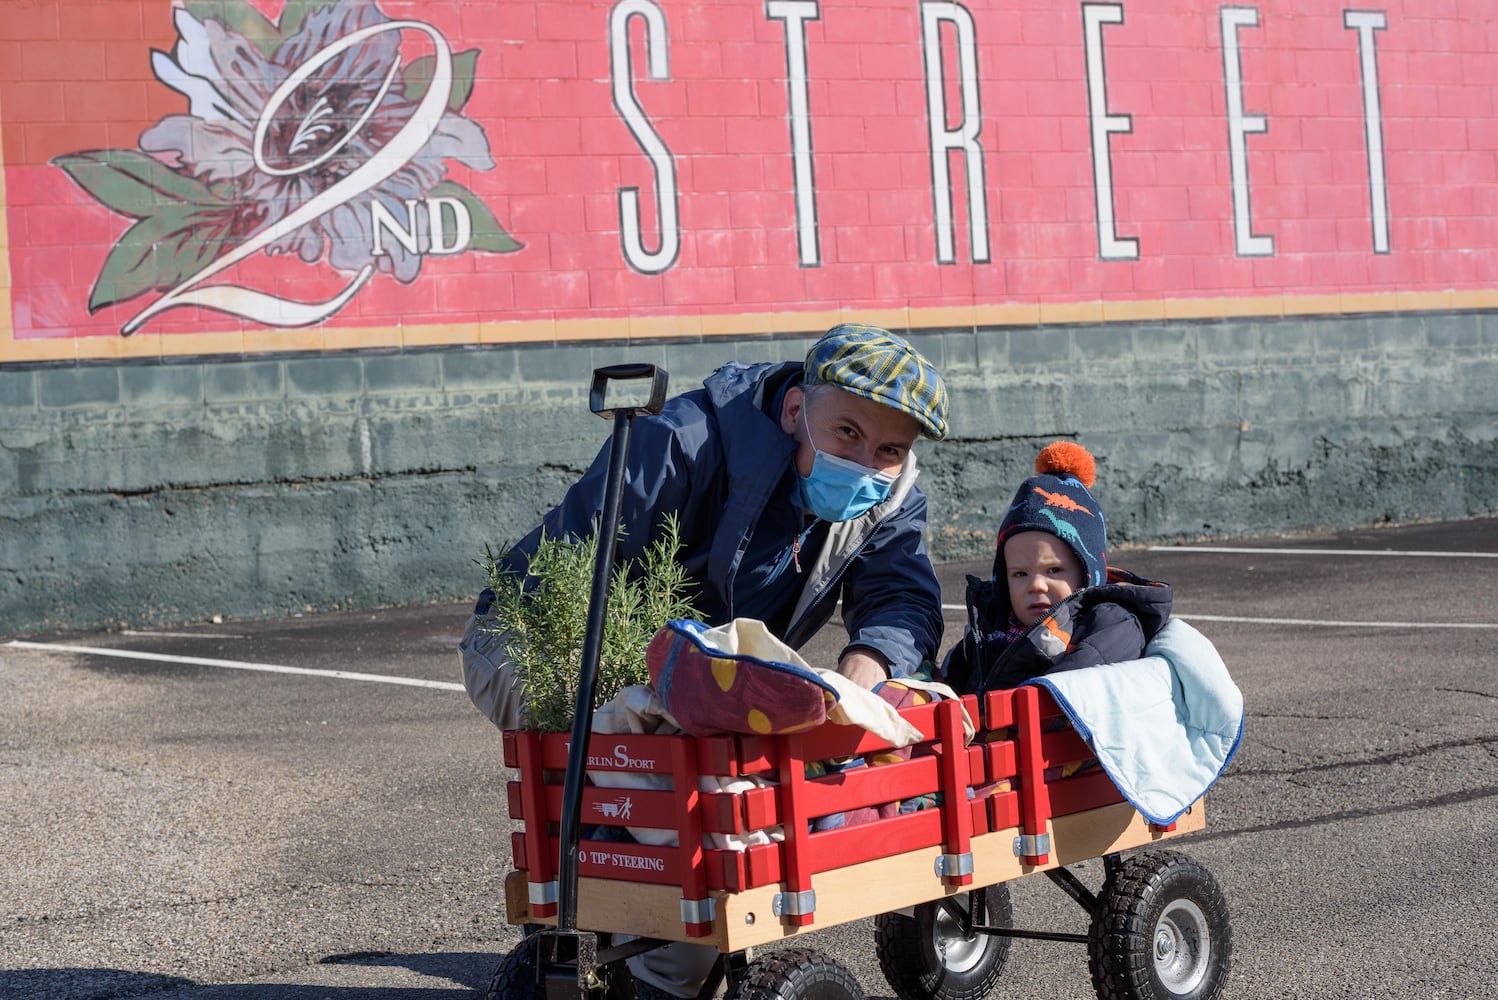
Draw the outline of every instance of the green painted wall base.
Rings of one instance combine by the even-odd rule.
[[[778,360],[802,357],[814,334],[799,338],[654,342],[634,345],[451,349],[416,352],[0,368],[0,632],[11,635],[386,606],[470,597],[482,587],[484,544],[503,545],[531,527],[604,443],[610,425],[586,412],[590,369],[623,360],[658,362],[671,373],[673,392],[690,389],[724,360]],[[1498,512],[1498,313],[1464,313],[968,330],[910,335],[949,379],[953,435],[919,451],[932,511],[930,546],[938,561],[986,556],[999,520],[1039,447],[1056,438],[1078,439],[1099,458],[1098,496],[1107,514],[1112,544],[1295,532],[1400,521],[1458,519]]]

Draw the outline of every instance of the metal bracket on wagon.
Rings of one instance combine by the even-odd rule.
[[[974,871],[974,859],[971,851],[959,854],[943,854],[938,856],[935,861],[934,867],[936,875],[943,878],[951,878],[972,875]]]
[[[796,916],[810,914],[816,910],[816,895],[815,890],[805,890],[798,892],[782,892],[775,895],[772,902],[772,912],[777,916]]]
[[[681,919],[684,924],[711,924],[715,918],[715,900],[711,897],[702,899],[681,899],[680,904]]]
[[[1015,837],[1013,851],[1016,856],[1025,857],[1038,857],[1050,854],[1050,833],[1043,833],[1036,835],[1020,835]]]
[[[540,932],[540,948],[543,974],[536,995],[538,1000],[577,1000],[587,992],[600,990],[604,985],[597,973],[597,935],[591,932],[548,927]]]

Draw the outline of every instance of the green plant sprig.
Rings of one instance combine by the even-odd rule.
[[[504,635],[506,652],[514,665],[516,680],[523,692],[521,718],[522,727],[545,732],[569,731],[575,711],[597,543],[596,532],[582,539],[549,537],[543,534],[523,574],[511,568],[487,549],[485,562],[494,599],[486,629]],[[606,703],[627,686],[650,682],[644,654],[652,637],[670,619],[699,617],[689,598],[694,585],[678,560],[680,533],[678,520],[673,513],[663,519],[660,532],[638,559],[618,563],[613,570],[604,624],[594,705]]]

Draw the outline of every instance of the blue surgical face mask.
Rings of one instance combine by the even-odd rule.
[[[802,413],[808,439],[816,451],[810,475],[800,477],[803,501],[810,512],[827,521],[840,522],[854,519],[886,499],[894,481],[894,477],[817,449],[805,416],[806,409],[803,405]]]

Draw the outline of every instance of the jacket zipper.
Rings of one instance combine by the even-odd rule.
[[[792,552],[792,556],[795,572],[799,575],[803,572],[799,562],[799,554],[803,542],[816,522],[814,519],[804,530],[793,539]]]
[[[823,595],[835,585],[852,560],[871,536],[883,523],[897,512],[899,505],[897,505],[871,525],[866,533],[860,537],[858,544],[851,549],[852,555],[842,561],[835,571],[829,575],[817,592],[807,604],[806,609],[800,617],[791,623],[787,630],[787,635],[794,634],[798,627],[818,605]]]

